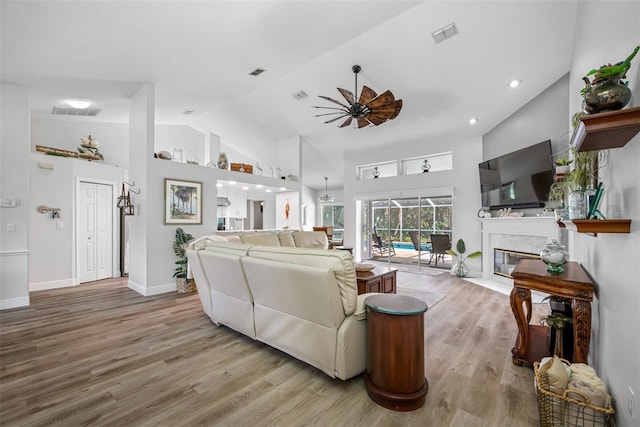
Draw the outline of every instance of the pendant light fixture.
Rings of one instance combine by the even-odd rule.
[[[334,201],[334,197],[328,195],[328,189],[327,191],[328,185],[328,177],[324,177],[325,181],[325,194],[319,198],[320,202],[332,202]]]

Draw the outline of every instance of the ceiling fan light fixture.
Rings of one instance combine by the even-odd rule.
[[[338,127],[348,127],[355,120],[354,127],[360,128],[367,127],[371,125],[377,126],[387,121],[392,120],[397,117],[402,107],[402,100],[396,100],[391,92],[388,90],[379,95],[369,87],[363,85],[359,98],[358,93],[357,75],[361,70],[360,65],[355,65],[351,68],[355,76],[355,89],[353,93],[345,89],[337,88],[337,89],[345,99],[347,103],[335,100],[329,97],[320,95],[319,97],[339,106],[312,106],[312,108],[331,110],[330,112],[315,115],[316,117],[327,116],[333,116],[323,123],[328,124],[341,119],[345,119]]]

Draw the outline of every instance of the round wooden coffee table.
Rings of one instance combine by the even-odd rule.
[[[364,375],[366,390],[371,399],[380,405],[391,410],[404,411],[414,410],[423,406],[428,389],[428,383],[424,373],[424,314],[428,308],[426,303],[413,297],[394,294],[380,294],[367,297],[364,302],[367,309],[367,369]]]

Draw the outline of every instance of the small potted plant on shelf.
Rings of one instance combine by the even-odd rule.
[[[196,289],[194,279],[187,279],[188,267],[188,259],[186,253],[186,248],[188,244],[194,238],[190,233],[185,233],[183,229],[177,227],[173,244],[173,250],[178,259],[175,263],[176,267],[173,277],[176,277],[176,288],[179,293],[185,293],[194,292]]]
[[[466,249],[463,239],[459,239],[456,244],[457,253],[449,248],[446,252],[453,257],[457,258],[457,261],[452,270],[457,277],[465,277],[468,273],[468,268],[465,263],[466,259],[472,259],[481,256],[481,251],[477,251],[473,252],[466,256],[464,256]]]
[[[562,157],[555,160],[555,167],[556,175],[558,176],[562,176],[570,172],[570,166],[573,161],[568,155],[563,157]]]

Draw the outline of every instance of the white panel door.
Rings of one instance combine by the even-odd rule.
[[[78,222],[77,226],[78,234],[78,260],[79,282],[82,283],[112,277],[112,249],[113,241],[112,218],[112,186],[87,182],[80,182],[77,214]]]

